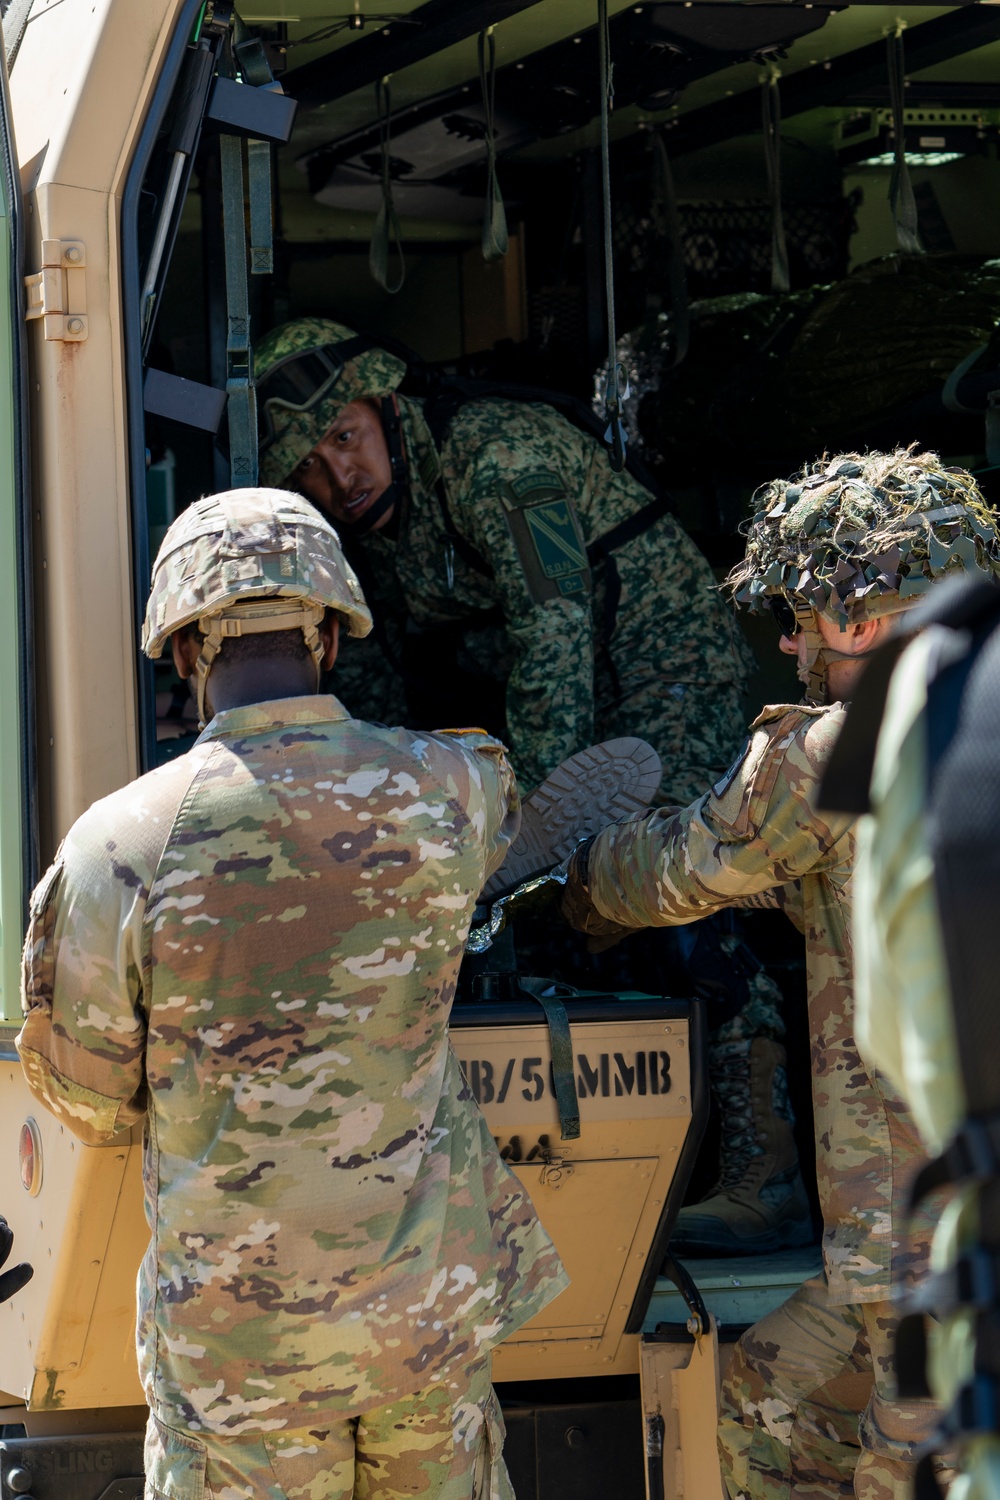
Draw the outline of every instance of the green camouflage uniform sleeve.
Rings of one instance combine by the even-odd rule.
[[[588,880],[592,905],[601,916],[630,926],[683,924],[729,905],[777,892],[805,936],[818,1191],[824,1219],[823,1251],[831,1305],[886,1300],[893,1287],[921,1274],[927,1258],[927,1224],[920,1216],[907,1220],[905,1188],[923,1158],[910,1114],[885,1078],[864,1066],[855,1040],[850,917],[854,861],[853,821],[846,815],[820,812],[817,799],[822,772],[843,720],[842,706],[829,708],[783,707],[767,710],[755,722],[746,748],[711,791],[684,809],[669,809],[605,829],[591,849]]]
[[[796,881],[805,874],[833,870],[844,861],[843,843],[852,822],[846,815],[821,814],[815,806],[819,771],[840,721],[839,711],[796,709],[766,712],[755,723],[749,742],[734,765],[707,794],[683,809],[669,808],[607,828],[597,839],[591,851],[589,884],[594,905],[601,915],[624,925],[681,925]]]
[[[586,549],[575,507],[583,481],[569,444],[565,455],[553,442],[546,426],[533,421],[533,408],[502,403],[511,420],[502,421],[501,403],[483,401],[461,413],[462,469],[449,484],[449,506],[460,533],[489,561],[514,659],[506,690],[507,727],[524,785],[537,786],[553,766],[581,747],[593,742],[595,649]],[[458,448],[457,437],[448,447],[453,456]]]
[[[145,1054],[147,1019],[143,1001],[145,967],[142,932],[151,879],[170,827],[145,797],[116,794],[95,804],[70,830],[54,861],[31,897],[22,969],[22,1008],[26,1019],[16,1042],[30,1091],[86,1144],[98,1144],[141,1120],[146,1110]],[[155,785],[163,789],[181,784],[192,774],[200,753],[196,750],[156,772]],[[120,854],[116,834],[121,824],[128,834],[128,855]]]
[[[521,815],[518,786],[504,746],[480,729],[444,729],[433,736],[453,750],[459,750],[467,760],[470,788],[478,791],[478,805],[470,806],[470,821],[481,838],[484,854],[485,872],[484,881],[501,866],[520,828]]]

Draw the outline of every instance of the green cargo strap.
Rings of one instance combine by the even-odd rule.
[[[579,1139],[581,1132],[579,1103],[575,1083],[571,1030],[565,1006],[558,998],[522,986],[524,992],[537,1002],[544,1011],[549,1031],[552,1072],[558,1110],[561,1138],[565,1140]]]
[[[273,273],[272,150],[270,141],[251,139],[247,142],[250,219],[250,274],[255,275]],[[234,54],[245,84],[255,87],[267,87],[274,83],[272,70],[262,41],[251,33],[238,15],[234,20]]]
[[[242,143],[240,137],[221,135],[220,141],[223,207],[223,220],[228,326],[227,331],[227,382],[231,483],[234,488],[253,486],[257,481],[257,433],[255,392],[253,387],[250,343]]]
[[[380,142],[382,200],[372,232],[369,255],[369,268],[374,279],[387,293],[396,294],[401,288],[405,279],[405,267],[400,226],[393,199],[390,150],[391,98],[389,79],[388,75],[374,83]],[[388,265],[391,244],[395,246],[399,264],[398,277],[393,284],[389,282]]]
[[[771,293],[787,293],[790,289],[790,276],[782,213],[781,168],[780,98],[779,85],[780,71],[772,61],[762,83],[762,125],[772,225],[772,254]]]
[[[479,33],[478,42],[479,77],[482,92],[486,131],[485,140],[487,155],[487,185],[482,234],[482,250],[485,261],[490,262],[503,257],[507,252],[509,241],[505,210],[496,172],[496,151],[494,121],[494,108],[496,61],[494,30],[492,26]]]
[[[899,21],[887,39],[890,104],[892,109],[895,157],[889,187],[889,197],[900,249],[907,253],[923,254],[924,250],[919,233],[918,212],[905,155],[904,108],[905,62],[902,32],[905,23]]]
[[[273,251],[272,188],[272,147],[270,142],[252,138],[248,143],[248,164],[250,215],[250,271],[252,275],[271,274],[274,268]]]

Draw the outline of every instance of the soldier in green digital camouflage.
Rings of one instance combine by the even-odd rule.
[[[150,1410],[146,1460],[147,1500],[276,1494],[297,1497],[508,1497],[501,1416],[490,1385],[490,1349],[560,1292],[567,1279],[523,1189],[500,1157],[448,1044],[447,1018],[475,897],[518,830],[518,792],[501,745],[476,730],[419,734],[360,723],[316,685],[334,659],[341,630],[362,638],[371,625],[367,604],[330,525],[297,494],[246,488],[197,501],[171,526],[155,564],[143,643],[152,658],[171,648],[179,672],[196,683],[204,732],[191,750],[101,801],[76,822],[32,898],[24,965],[22,1061],[30,1089],[79,1139],[94,1145],[142,1122],[146,1205],[152,1236],[139,1276],[138,1362]]]
[[[752,664],[731,614],[717,594],[710,568],[672,516],[627,473],[614,474],[603,446],[545,405],[490,398],[471,400],[456,410],[442,435],[432,436],[423,402],[395,394],[407,368],[400,359],[336,323],[306,318],[279,328],[263,338],[255,356],[262,482],[288,485],[311,498],[336,524],[363,571],[381,642],[400,667],[407,629],[464,632],[472,667],[496,677],[504,692],[506,740],[524,790],[533,788],[567,756],[603,738],[637,734],[653,744],[664,765],[663,795],[684,800],[725,767],[740,739],[740,686]],[[355,713],[383,715],[395,692],[395,717],[402,713],[402,682],[372,648],[346,653],[341,693]],[[458,697],[451,717],[466,720],[469,704]]]
[[[796,656],[809,702],[766,708],[753,723],[746,746],[727,773],[692,803],[614,825],[580,848],[571,862],[565,911],[574,925],[605,939],[639,926],[682,924],[729,905],[783,908],[805,935],[819,1193],[823,1215],[824,1271],[742,1337],[723,1387],[720,1450],[728,1493],[760,1500],[856,1495],[861,1500],[901,1500],[910,1493],[916,1450],[935,1428],[934,1404],[897,1398],[893,1383],[894,1290],[924,1276],[931,1223],[925,1212],[908,1221],[905,1194],[923,1155],[910,1113],[887,1079],[860,1059],[854,1032],[850,900],[855,865],[852,817],[820,809],[819,784],[865,658],[886,633],[892,618],[922,596],[934,579],[956,569],[1000,577],[998,524],[967,472],[943,468],[936,455],[911,451],[826,458],[766,487],[750,527],[746,556],[728,580],[737,602],[775,615],[783,650]],[[734,1178],[756,1171],[776,1193],[783,1188],[772,1133],[752,1129],[765,1084],[775,1085],[762,1068],[745,1104],[749,1127],[735,1146]],[[708,1218],[734,1213],[743,1189],[724,1174],[714,1197],[686,1212]]]

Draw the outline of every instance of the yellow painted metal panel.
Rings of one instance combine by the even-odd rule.
[[[551,1052],[546,1024],[454,1029],[452,1039],[466,1075],[501,1150],[525,1185],[571,1276],[571,1286],[544,1311],[494,1352],[494,1378],[503,1381],[635,1372],[638,1367],[638,1338],[623,1333],[691,1121],[691,1087],[687,1027],[684,1021],[626,1020],[576,1023],[571,1028],[582,1132],[578,1140],[562,1140],[550,1074]]]
[[[136,1273],[149,1233],[142,1213],[140,1144],[127,1135],[100,1149],[83,1146],[30,1098],[17,1061],[0,1061],[0,1202],[14,1232],[17,1256],[33,1263],[36,1276],[13,1300],[0,1306],[0,1389],[40,1409],[135,1405],[142,1402],[134,1349]],[[18,1139],[24,1121],[35,1121],[41,1143],[42,1185],[36,1196],[29,1196],[21,1184],[18,1169]]]
[[[43,240],[83,242],[86,254],[87,337],[80,343],[45,338],[42,318],[29,323],[31,420],[34,470],[36,633],[47,649],[39,654],[38,733],[42,858],[47,859],[70,823],[94,800],[130,780],[138,769],[135,666],[119,244],[120,200],[135,144],[184,0],[37,0],[12,72],[11,95],[25,198],[26,274],[40,269]]]

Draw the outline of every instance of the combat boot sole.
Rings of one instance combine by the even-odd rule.
[[[637,737],[620,737],[585,749],[563,761],[523,803],[521,829],[504,863],[484,887],[483,897],[491,900],[566,859],[580,839],[596,833],[609,824],[646,810],[657,793],[662,775],[661,761],[652,746]]]

